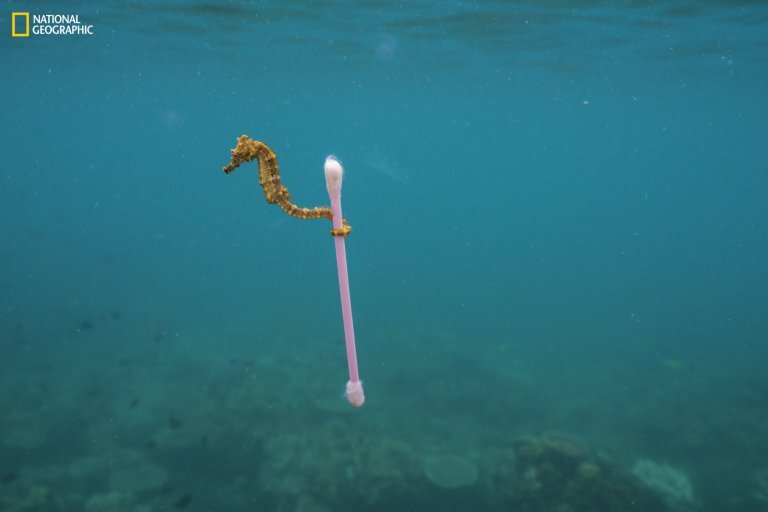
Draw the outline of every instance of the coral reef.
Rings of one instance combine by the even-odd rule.
[[[685,509],[693,505],[695,501],[692,485],[687,475],[683,472],[666,464],[657,463],[646,459],[641,459],[634,464],[631,471],[637,477],[647,486],[652,489],[674,510]]]
[[[363,508],[381,504],[383,500],[391,500],[408,492],[410,479],[418,473],[418,463],[413,456],[411,447],[399,440],[384,438],[368,439],[339,420],[332,420],[309,433],[277,435],[269,439],[265,446],[266,459],[261,471],[260,488],[273,498],[275,511],[322,510],[324,506],[331,510],[338,510],[347,506],[358,506]]]
[[[436,456],[427,456],[422,461],[422,467],[424,474],[429,482],[438,487],[445,489],[456,489],[472,485],[476,483],[478,479],[478,470],[476,465],[471,461],[467,459],[453,455],[438,455]]]
[[[56,512],[64,510],[60,500],[52,493],[50,489],[42,485],[22,482],[14,482],[0,485],[0,509],[4,512]]]
[[[507,456],[507,467],[500,472],[497,478],[498,492],[518,511],[543,512],[589,512],[664,511],[669,509],[664,500],[626,469],[605,454],[594,452],[581,442],[560,434],[547,434],[537,437],[522,437],[513,441],[513,449]]]

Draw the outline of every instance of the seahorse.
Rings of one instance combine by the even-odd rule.
[[[301,219],[315,219],[324,218],[332,220],[332,212],[330,207],[303,208],[291,203],[291,196],[287,188],[282,184],[276,155],[266,143],[254,140],[245,134],[238,138],[236,147],[231,150],[231,162],[222,169],[228,175],[242,164],[257,159],[258,165],[259,184],[263,188],[267,202],[271,204],[277,204],[288,214]],[[351,231],[351,227],[344,218],[343,225],[340,229],[330,229],[331,235],[336,236],[347,236]]]

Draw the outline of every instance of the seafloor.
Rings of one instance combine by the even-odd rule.
[[[739,454],[767,452],[768,424],[744,417],[757,414],[729,399],[692,402],[666,423],[648,403],[621,403],[623,394],[607,385],[604,394],[553,408],[550,393],[560,385],[555,378],[527,370],[525,360],[513,370],[484,371],[481,382],[459,334],[448,329],[415,336],[419,344],[443,347],[438,360],[431,361],[418,350],[395,367],[390,363],[370,364],[362,371],[367,378],[368,402],[362,410],[351,409],[341,395],[345,374],[341,339],[302,336],[299,325],[254,335],[224,326],[214,333],[166,325],[108,310],[76,323],[44,360],[21,324],[5,332],[15,345],[20,365],[1,374],[0,510],[6,512],[61,511],[114,512],[259,510],[288,511],[480,510],[573,512],[764,510],[768,505],[768,466]],[[386,360],[387,340],[407,333],[377,333],[365,340],[365,361]],[[660,362],[659,377],[684,383],[686,370],[683,363],[668,360]],[[631,430],[599,419],[601,409],[619,409],[627,425],[637,423]],[[718,465],[699,464],[690,454],[701,453],[704,462],[717,452]],[[84,366],[79,355],[88,350],[88,361],[110,361],[107,365]],[[506,351],[515,344],[498,343],[497,350]],[[657,414],[653,421],[643,423],[642,416]]]

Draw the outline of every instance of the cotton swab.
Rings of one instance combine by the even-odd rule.
[[[349,285],[345,245],[345,236],[341,234],[334,234],[335,249],[336,255],[342,312],[349,372],[349,380],[346,385],[346,396],[350,404],[354,407],[361,407],[365,400],[362,384],[359,377],[356,353],[354,330]],[[327,157],[324,168],[327,187],[331,202],[332,217],[334,232],[339,233],[343,228],[343,220],[341,202],[341,191],[343,176],[343,167],[336,157],[332,155]]]

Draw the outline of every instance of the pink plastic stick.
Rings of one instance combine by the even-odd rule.
[[[349,371],[349,380],[346,386],[346,396],[350,404],[354,407],[361,407],[365,400],[362,384],[359,377],[355,344],[354,330],[348,276],[344,236],[334,236],[340,292],[343,322]],[[337,230],[343,228],[341,201],[341,188],[343,176],[343,169],[339,161],[332,155],[326,158],[325,167],[326,181],[331,203],[333,226]]]

